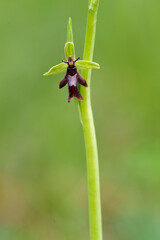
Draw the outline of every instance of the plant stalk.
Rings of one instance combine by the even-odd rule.
[[[82,75],[88,84],[88,88],[80,87],[80,91],[85,101],[80,102],[80,110],[81,118],[84,134],[86,150],[87,161],[88,181],[88,185],[89,207],[90,231],[90,240],[102,240],[102,229],[101,212],[100,189],[99,173],[98,154],[97,143],[93,115],[92,111],[90,94],[91,76],[91,70],[82,70]],[[94,48],[95,37],[98,6],[99,0],[89,0],[88,16],[87,25],[84,53],[83,59],[92,61]]]

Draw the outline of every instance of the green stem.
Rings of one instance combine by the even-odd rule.
[[[85,101],[80,102],[80,109],[81,117],[84,133],[86,149],[87,160],[88,182],[89,197],[90,227],[90,240],[102,240],[102,234],[101,211],[100,192],[99,173],[98,154],[96,137],[93,117],[91,105],[90,93],[91,75],[91,70],[82,70],[82,76],[87,80],[88,84],[88,88],[80,87],[81,93]],[[87,27],[85,43],[84,54],[83,60],[92,60],[93,56],[95,38],[96,28],[97,13],[99,0],[89,0],[88,18],[87,23]]]

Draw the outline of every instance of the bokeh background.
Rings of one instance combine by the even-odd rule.
[[[89,239],[87,185],[85,150],[83,135],[75,102],[67,103],[67,87],[59,92],[58,85],[64,74],[48,77],[41,75],[52,66],[60,62],[64,57],[63,49],[66,37],[68,17],[72,17],[76,55],[82,58],[86,25],[88,1],[61,0],[57,1],[53,0],[38,1],[34,0],[1,0],[0,5],[0,240],[75,240]],[[102,202],[103,226],[104,239],[117,240],[160,240],[160,66],[160,1],[156,0],[100,0],[94,58],[102,66],[99,71],[93,71],[92,80],[92,100],[99,150]]]

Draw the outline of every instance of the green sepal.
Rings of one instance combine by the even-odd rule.
[[[91,61],[83,60],[78,60],[76,63],[76,65],[77,69],[81,70],[96,69],[100,69],[100,65],[97,63]]]
[[[50,70],[42,75],[46,76],[58,74],[67,70],[67,64],[62,62],[62,63],[59,64],[54,66],[53,67],[49,69]]]
[[[68,57],[71,56],[72,56],[74,60],[75,55],[74,46],[73,42],[67,42],[65,45],[64,49],[67,61],[68,61]]]
[[[68,23],[67,37],[67,42],[73,42],[73,35],[72,26],[72,22],[71,18],[69,18]]]

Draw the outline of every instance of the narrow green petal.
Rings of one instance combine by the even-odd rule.
[[[62,72],[66,71],[67,67],[67,64],[62,62],[62,63],[59,64],[54,66],[50,69],[48,69],[50,70],[42,75],[46,76],[58,74]]]
[[[76,63],[76,65],[77,69],[81,70],[94,69],[100,69],[100,68],[99,64],[91,61],[83,60],[78,60]]]
[[[68,23],[67,37],[67,42],[73,42],[73,35],[72,26],[72,22],[71,18],[69,18]]]
[[[74,54],[75,50],[74,52],[74,44],[71,42],[67,42],[65,45],[64,49],[67,60],[68,60],[68,57],[71,56],[74,58],[75,57]]]

